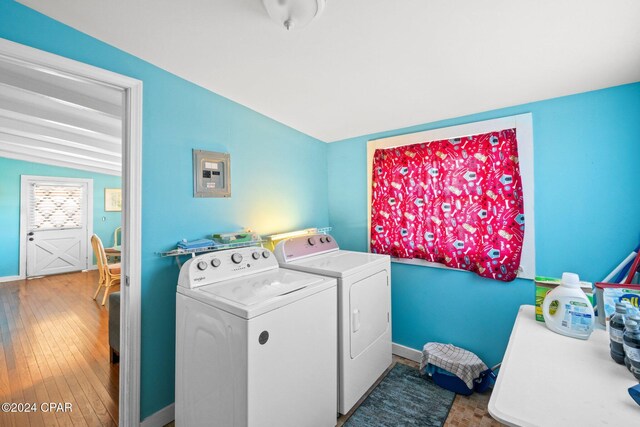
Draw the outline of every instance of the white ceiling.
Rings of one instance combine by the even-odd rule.
[[[122,92],[113,88],[67,76],[41,67],[34,67],[0,56],[0,157],[16,159],[120,176],[122,159]]]
[[[371,133],[632,82],[640,80],[640,1],[634,0],[328,0],[322,17],[302,30],[287,32],[269,19],[260,0],[19,0],[20,2],[95,37],[312,136],[328,142]]]

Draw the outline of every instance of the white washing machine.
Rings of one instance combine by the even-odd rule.
[[[337,373],[337,280],[280,268],[272,253],[263,248],[243,248],[206,254],[190,259],[181,268],[177,290],[176,312],[176,392],[175,411],[177,427],[239,427],[308,426],[327,427],[336,425]]]
[[[338,351],[339,367],[338,412],[344,415],[348,412],[392,363],[392,357],[390,303],[390,256],[342,250],[330,235],[317,234],[290,238],[278,243],[274,252],[281,267],[338,279]]]

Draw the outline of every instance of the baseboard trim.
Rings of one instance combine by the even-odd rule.
[[[0,277],[0,283],[13,281],[22,280],[26,279],[26,277],[18,275],[13,275],[15,276],[4,276]],[[93,270],[97,270],[98,268],[96,264],[92,264],[94,265],[90,265],[87,269],[80,270],[80,271],[85,272]],[[44,277],[46,276],[37,276],[37,278]],[[66,274],[64,273],[59,273],[62,274]]]
[[[173,403],[151,415],[147,417],[140,423],[140,427],[162,427],[171,422],[175,420],[175,404]]]
[[[25,278],[18,275],[14,275],[16,276],[6,276],[0,277],[0,283],[14,281],[21,280]]]
[[[392,353],[396,355],[413,361],[419,363],[422,361],[422,352],[418,350],[398,344],[392,342]]]

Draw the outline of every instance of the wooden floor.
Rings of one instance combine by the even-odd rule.
[[[108,310],[92,300],[97,284],[97,271],[45,277],[37,279],[0,283],[0,403],[8,402],[37,404],[37,411],[29,413],[10,413],[0,412],[0,426],[62,426],[71,425],[116,426],[118,419],[118,366],[109,363],[108,326]],[[48,402],[72,404],[72,410],[68,412],[42,412],[41,404]]]

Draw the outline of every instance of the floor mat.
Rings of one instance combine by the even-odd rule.
[[[430,378],[421,376],[417,369],[398,363],[392,369],[345,423],[344,427],[363,427],[420,426],[425,427],[442,426],[446,419],[456,394],[437,386]]]

